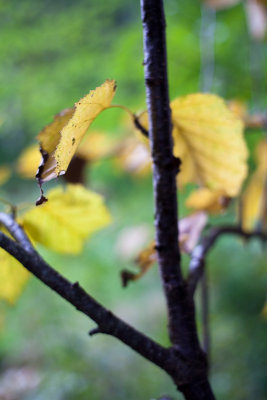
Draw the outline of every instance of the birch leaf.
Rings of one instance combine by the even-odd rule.
[[[31,274],[15,259],[2,249],[0,249],[0,262],[1,266],[0,271],[0,298],[3,299],[12,304],[16,301],[28,280]]]
[[[35,241],[57,252],[62,253],[76,254],[82,251],[84,241],[94,232],[100,229],[110,223],[111,217],[107,209],[104,204],[103,199],[100,195],[86,189],[81,185],[68,185],[65,192],[62,187],[58,187],[50,191],[49,196],[49,201],[26,212],[22,218],[22,223],[25,230]]]
[[[247,166],[246,162],[248,154],[245,142],[243,136],[243,122],[233,114],[227,107],[223,100],[217,96],[209,94],[193,94],[185,97],[175,99],[171,104],[173,125],[177,128],[173,130],[173,135],[177,156],[181,156],[183,162],[182,152],[185,152],[190,155],[199,184],[213,190],[224,190],[227,196],[232,197],[236,196],[239,192],[242,184],[247,174]],[[179,155],[179,143],[181,136],[187,149],[181,149],[181,154]]]
[[[52,123],[45,128],[38,136],[42,150],[43,162],[37,174],[37,178],[42,182],[50,180],[65,173],[71,160],[79,145],[81,140],[92,122],[105,108],[109,107],[114,96],[116,88],[115,81],[107,80],[99,87],[98,87],[76,103],[74,108],[68,109],[57,115]]]
[[[193,94],[184,97],[178,98],[171,102],[173,129],[172,133],[174,145],[173,151],[175,156],[180,158],[182,162],[181,171],[178,175],[178,184],[182,186],[187,183],[196,183],[211,190],[220,191],[224,191],[227,197],[232,197],[237,196],[240,191],[243,182],[247,174],[247,165],[246,161],[248,156],[246,145],[243,136],[243,123],[226,105],[223,99],[215,95],[209,94]],[[139,122],[148,130],[148,117],[146,111],[139,118]]]

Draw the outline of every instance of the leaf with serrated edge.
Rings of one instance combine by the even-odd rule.
[[[172,116],[173,123],[176,129],[173,132],[175,146],[181,135],[187,148],[186,150],[194,164],[199,183],[212,190],[224,190],[227,196],[232,197],[236,196],[240,192],[241,186],[247,174],[247,164],[246,162],[248,154],[245,142],[243,136],[243,122],[233,114],[228,108],[223,100],[217,96],[210,94],[193,94],[182,98],[178,98],[171,102]]]
[[[48,181],[65,173],[72,158],[81,140],[92,122],[105,108],[109,107],[114,96],[116,88],[116,84],[114,80],[106,80],[101,86],[92,91],[76,103],[74,108],[65,110],[56,116],[53,122],[45,128],[38,136],[42,150],[43,160],[43,164],[41,165],[37,174],[37,178],[42,182]]]
[[[26,232],[30,234],[35,241],[42,244],[46,247],[60,253],[76,254],[82,251],[83,245],[86,239],[96,231],[104,227],[111,222],[111,216],[104,204],[102,196],[86,189],[81,185],[68,185],[65,192],[61,186],[53,189],[48,193],[49,197],[49,201],[26,212],[22,218],[22,224]]]
[[[175,156],[181,158],[182,163],[178,177],[178,183],[180,187],[188,183],[197,183],[212,190],[220,190],[224,191],[226,196],[230,197],[234,197],[238,195],[242,184],[247,174],[247,162],[248,153],[243,136],[243,123],[226,105],[223,99],[215,95],[209,94],[194,94],[179,98],[171,102],[173,128],[172,133],[174,145],[173,152]],[[147,112],[143,112],[139,118],[141,125],[148,129],[148,119]]]

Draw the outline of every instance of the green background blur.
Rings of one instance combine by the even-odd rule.
[[[13,164],[24,147],[34,142],[34,137],[61,110],[69,106],[108,78],[116,80],[118,87],[114,103],[124,105],[135,111],[145,107],[145,90],[143,80],[142,30],[138,1],[111,0],[103,2],[96,0],[16,0],[10,1],[0,0],[0,164]],[[0,381],[0,400],[46,400],[50,398],[61,400],[109,400],[137,400],[156,399],[165,393],[181,400],[169,378],[161,371],[112,338],[101,336],[90,338],[87,333],[95,325],[32,277],[14,308],[1,302]],[[117,250],[119,238],[131,227],[145,227],[149,239],[153,237],[153,206],[151,176],[138,179],[114,167],[111,159],[93,165],[87,172],[89,186],[104,195],[113,216],[112,225],[98,233],[87,243],[84,251],[79,257],[58,255],[39,247],[41,253],[49,263],[70,279],[79,282],[93,295],[129,322],[168,346],[165,309],[157,268],[153,268],[141,281],[132,284],[126,289],[122,289],[119,275],[121,268],[134,268],[133,257],[124,258]],[[266,299],[266,251],[256,240],[247,243],[231,238],[222,238],[208,258],[211,305],[212,351],[212,382],[218,399],[263,400],[267,398],[267,349],[266,320],[260,315]],[[209,90],[228,99],[240,99],[246,102],[251,110],[263,111],[267,104],[266,86],[267,62],[265,43],[255,43],[248,34],[246,17],[242,4],[220,12],[216,16],[196,2],[185,0],[165,0],[167,27],[170,93],[171,98],[201,90]],[[37,184],[22,179],[14,173],[12,179],[0,188],[0,196],[16,204],[27,201],[32,203],[38,196]],[[105,111],[93,125],[119,137],[124,134],[122,110]],[[234,204],[227,215],[211,219],[211,223],[234,221]],[[248,138],[249,147],[253,149],[262,132],[256,132]],[[180,216],[185,214],[182,193]],[[255,167],[251,158],[250,167]]]

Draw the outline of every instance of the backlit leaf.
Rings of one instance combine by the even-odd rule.
[[[43,158],[43,163],[39,170],[37,176],[41,182],[48,181],[65,173],[71,160],[79,145],[81,140],[92,122],[99,114],[102,111],[110,105],[115,93],[116,87],[115,81],[106,80],[100,87],[98,87],[76,103],[74,108],[65,110],[56,116],[53,122],[44,129],[38,136],[42,150]]]
[[[223,191],[227,197],[236,197],[240,191],[241,186],[247,174],[247,160],[248,154],[243,135],[243,122],[229,109],[221,98],[215,95],[209,94],[193,94],[184,97],[178,98],[171,102],[173,129],[172,134],[174,143],[174,147],[173,151],[175,156],[180,158],[182,162],[181,171],[178,175],[178,184],[182,186],[187,183],[197,183],[201,186],[214,191]],[[146,111],[139,118],[139,122],[148,130],[148,117]]]
[[[35,241],[59,253],[68,253],[73,254],[81,252],[85,240],[94,232],[100,229],[110,223],[111,217],[107,209],[104,204],[103,199],[100,195],[86,189],[81,185],[68,185],[65,191],[62,187],[58,187],[50,191],[49,196],[49,201],[26,212],[22,218],[22,223],[25,230]]]
[[[236,196],[239,192],[242,184],[247,174],[247,166],[246,162],[248,154],[245,142],[243,136],[243,122],[233,114],[227,107],[223,100],[217,96],[209,94],[193,94],[182,98],[175,99],[171,104],[173,125],[177,128],[173,130],[174,144],[176,155],[182,157],[185,152],[190,155],[190,160],[194,165],[194,171],[199,184],[213,190],[223,190],[227,196],[232,197]],[[183,146],[180,146],[181,138],[184,140]],[[186,150],[182,147],[185,146]]]

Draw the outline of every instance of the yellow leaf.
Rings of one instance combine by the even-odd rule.
[[[111,217],[104,204],[103,199],[100,195],[86,189],[81,185],[68,185],[65,192],[62,187],[58,187],[50,191],[49,196],[49,201],[26,212],[22,218],[22,223],[25,230],[34,240],[55,251],[61,253],[77,254],[81,252],[85,240],[94,232],[100,229],[110,223]]]
[[[30,273],[15,259],[6,252],[0,248],[0,266],[1,264],[0,273],[0,298],[1,298],[13,304],[17,299],[24,287],[30,276]]]
[[[193,94],[182,98],[175,99],[171,104],[173,125],[175,126],[173,133],[176,155],[181,157],[183,162],[183,153],[185,152],[190,155],[190,159],[194,165],[194,170],[197,175],[198,183],[212,190],[223,190],[227,196],[232,197],[236,196],[239,192],[242,184],[247,174],[247,166],[246,162],[248,154],[245,142],[243,136],[243,123],[227,107],[223,100],[217,96],[209,94]],[[183,147],[179,150],[179,144],[182,138],[187,149],[185,151]]]
[[[224,191],[220,190],[216,191],[212,191],[206,188],[201,188],[192,192],[189,196],[186,201],[186,206],[191,209],[200,210],[206,211],[210,213],[218,213],[224,210],[228,206],[230,199],[225,195]]]
[[[181,171],[178,175],[178,185],[182,186],[187,183],[197,183],[212,190],[220,190],[224,191],[226,196],[231,197],[237,196],[240,191],[243,182],[247,174],[247,165],[246,161],[248,156],[246,145],[243,136],[243,122],[232,112],[231,112],[222,99],[215,95],[207,94],[193,94],[184,97],[178,98],[171,102],[173,129],[172,134],[174,143],[174,147],[173,151],[175,156],[180,158],[182,162]],[[143,112],[139,118],[139,122],[148,130],[148,119],[147,112]]]
[[[55,117],[54,121],[43,130],[38,136],[43,153],[44,162],[38,173],[38,177],[42,182],[50,180],[65,173],[72,158],[78,147],[80,142],[90,125],[100,112],[109,107],[114,96],[116,88],[115,81],[106,80],[100,87],[98,87],[76,103],[74,109],[68,109]]]
[[[1,185],[8,181],[9,178],[11,174],[11,171],[9,167],[7,166],[1,166],[0,169],[0,185]]]
[[[257,163],[258,165],[256,170],[252,176],[242,198],[242,218],[243,228],[246,230],[251,230],[254,226],[256,222],[260,222],[262,228],[265,230],[267,229],[267,200],[266,196],[267,180],[267,141],[263,139],[259,144],[256,150]]]
[[[35,177],[37,171],[41,161],[41,157],[38,145],[32,145],[25,149],[20,156],[17,162],[17,170],[19,174],[25,178],[32,179]]]

